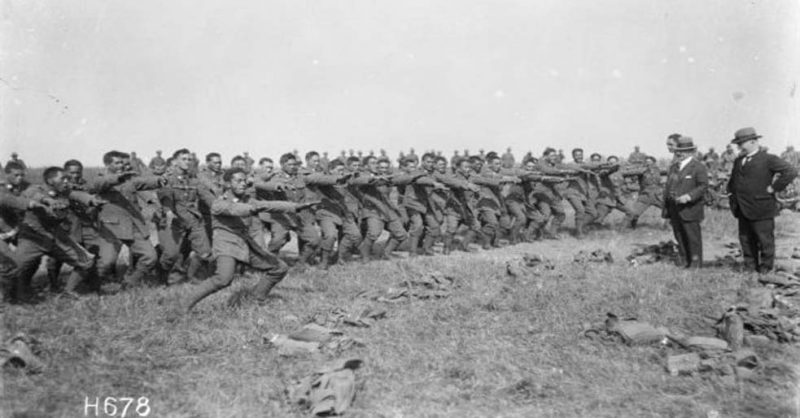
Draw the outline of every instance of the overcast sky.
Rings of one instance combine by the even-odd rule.
[[[148,160],[157,148],[169,153],[184,145],[201,154],[220,151],[225,160],[247,149],[254,157],[277,156],[289,150],[387,149],[393,154],[403,149],[487,149],[541,152],[548,145],[627,155],[636,143],[647,153],[665,155],[664,138],[673,131],[691,135],[701,148],[724,148],[737,128],[754,125],[774,151],[800,142],[800,110],[796,92],[800,63],[800,2],[793,0],[574,0],[538,1],[327,0],[283,1],[179,0],[2,0],[0,43],[0,150],[4,161],[15,150],[31,165],[59,164],[69,158],[79,158],[89,165],[99,165],[102,153],[110,149],[135,150]]]

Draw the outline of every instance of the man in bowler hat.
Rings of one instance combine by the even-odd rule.
[[[738,220],[739,238],[746,269],[764,273],[773,270],[775,253],[774,232],[774,220],[779,211],[775,196],[789,185],[797,175],[797,169],[787,162],[772,154],[768,153],[759,146],[758,139],[762,137],[751,126],[736,131],[732,143],[737,145],[741,152],[734,162],[727,190],[730,195],[730,207],[733,214]]]
[[[662,216],[670,221],[679,248],[680,260],[686,267],[698,268],[702,266],[702,237],[700,224],[704,217],[704,198],[708,185],[708,176],[706,166],[694,157],[696,148],[691,137],[682,136],[676,140],[674,149],[675,158],[669,169],[666,186],[664,190],[664,200],[665,204]]]

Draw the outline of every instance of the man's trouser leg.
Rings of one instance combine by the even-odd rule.
[[[686,235],[688,263],[688,267],[698,268],[702,267],[703,257],[701,222],[687,222],[682,224]]]
[[[775,249],[774,226],[774,218],[763,220],[750,221],[753,234],[758,243],[758,271],[763,273],[768,272],[774,269]]]
[[[342,228],[342,238],[339,243],[338,254],[339,252],[339,261],[348,261],[351,250],[358,247],[362,240],[361,230],[354,216],[349,215],[343,219]]]
[[[375,217],[368,217],[366,220],[366,232],[364,238],[359,246],[359,250],[363,263],[371,260],[375,243],[383,231],[384,227],[384,223],[382,219]]]
[[[760,264],[759,261],[759,244],[758,239],[753,228],[752,221],[740,216],[738,219],[739,239],[741,247],[744,265],[744,269],[757,271]]]
[[[60,278],[60,274],[62,269],[63,264],[59,261],[52,257],[47,257],[45,262],[48,279],[50,287],[50,291],[56,291],[60,289],[62,285]]]
[[[507,201],[507,207],[510,218],[510,223],[509,240],[512,245],[518,243],[521,238],[521,232],[527,221],[527,217],[524,203],[513,200]]]
[[[253,290],[253,294],[258,301],[264,301],[274,286],[282,280],[286,275],[288,271],[288,265],[276,256],[270,253],[258,254],[251,251],[250,256],[250,266],[254,269],[262,271],[262,276]]]
[[[597,215],[594,220],[595,224],[601,225],[610,213],[612,208],[604,203],[598,203],[596,211]]]
[[[570,193],[565,196],[565,198],[573,208],[575,213],[574,217],[575,229],[575,234],[577,238],[583,237],[584,233],[583,228],[585,222],[586,214],[585,206],[583,197],[576,193]]]
[[[297,230],[298,241],[305,244],[299,252],[298,264],[302,265],[307,265],[312,259],[320,245],[320,236],[313,222],[309,220],[302,220]]]
[[[499,222],[496,214],[491,211],[485,210],[480,212],[481,225],[482,223],[481,232],[481,245],[484,250],[488,250],[490,247],[499,227]]]
[[[29,299],[32,295],[31,280],[41,262],[42,257],[48,253],[49,248],[41,243],[28,239],[20,237],[17,242],[15,257],[16,268],[12,271],[11,276],[13,281],[12,288],[12,296],[19,301],[24,301]]]
[[[318,220],[321,235],[320,246],[322,253],[321,263],[323,268],[326,268],[331,262],[331,255],[333,252],[335,244],[339,235],[339,227],[333,218],[327,217]]]
[[[124,281],[127,286],[134,286],[140,283],[142,279],[148,275],[157,264],[157,255],[155,250],[149,240],[139,235],[135,235],[133,240],[127,240],[124,242],[129,248],[134,263],[130,267]]]
[[[168,280],[168,275],[174,270],[181,275],[185,274],[185,270],[183,269],[181,253],[180,249],[185,231],[174,224],[170,226],[159,226],[157,232],[159,245],[161,252],[158,261],[159,279],[166,284]]]
[[[290,227],[281,222],[273,219],[270,225],[270,232],[271,236],[267,247],[268,251],[274,254],[279,254],[282,248],[290,239]]]
[[[13,296],[14,284],[14,278],[13,274],[17,266],[14,252],[4,240],[0,240],[0,302],[9,299]]]
[[[635,229],[638,224],[639,217],[651,206],[649,202],[644,200],[643,196],[640,194],[636,201],[634,201],[632,206],[626,218],[626,222],[630,228]]]
[[[391,236],[384,247],[383,258],[389,258],[394,250],[408,240],[408,234],[403,226],[402,221],[398,216],[398,218],[389,220],[384,226]]]
[[[422,247],[424,255],[434,255],[432,248],[437,239],[441,238],[442,232],[442,226],[439,220],[434,213],[429,212],[425,214],[424,220],[425,224],[423,243]]]
[[[691,260],[689,250],[689,239],[683,222],[679,219],[675,213],[670,213],[670,223],[672,227],[674,236],[676,240],[680,259],[678,263],[681,266],[688,267]]]
[[[459,227],[460,223],[460,218],[457,214],[449,213],[445,215],[445,231],[443,241],[444,246],[443,251],[445,255],[449,254],[452,250],[454,239]]]
[[[230,285],[236,272],[237,260],[229,256],[218,256],[216,259],[216,270],[215,274],[206,280],[196,285],[194,285],[188,290],[186,298],[181,310],[188,312],[200,301],[213,293]]]
[[[416,256],[419,252],[419,245],[424,229],[424,223],[423,214],[412,209],[407,209],[407,213],[409,218],[408,228],[409,250],[409,256]]]

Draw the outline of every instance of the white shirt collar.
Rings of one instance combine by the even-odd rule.
[[[694,157],[690,156],[686,158],[679,163],[679,170],[683,170],[689,163],[692,159]]]
[[[746,158],[751,158],[760,151],[760,148],[750,153],[746,154]]]

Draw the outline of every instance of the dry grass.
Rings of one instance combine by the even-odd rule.
[[[647,244],[670,238],[669,230],[648,226],[624,235],[608,230],[593,232],[588,239],[526,244],[501,250],[422,259],[412,264],[405,260],[339,267],[329,271],[290,276],[276,289],[268,307],[245,305],[235,310],[224,305],[232,291],[255,284],[255,277],[240,278],[232,288],[203,302],[194,314],[172,322],[166,320],[183,288],[146,288],[114,296],[88,297],[78,302],[52,300],[36,306],[6,306],[4,322],[7,334],[22,330],[39,339],[48,368],[43,374],[31,376],[9,368],[4,371],[3,416],[83,416],[84,397],[148,396],[155,417],[239,417],[304,415],[287,402],[283,392],[287,382],[314,369],[328,355],[282,358],[262,342],[267,332],[291,332],[315,312],[367,302],[353,297],[359,290],[385,288],[416,272],[436,270],[458,277],[459,288],[447,299],[388,304],[389,316],[371,328],[346,328],[347,334],[364,340],[367,346],[344,353],[365,359],[365,367],[356,373],[362,386],[349,417],[476,417],[589,416],[593,417],[704,416],[714,410],[724,417],[797,416],[797,346],[772,344],[757,349],[765,367],[752,380],[732,382],[714,376],[672,377],[664,371],[665,353],[661,348],[606,345],[580,337],[582,325],[602,320],[609,311],[704,335],[714,334],[704,317],[719,315],[749,277],[725,269],[683,270],[666,264],[629,268],[623,259],[637,243]],[[504,262],[527,252],[539,252],[556,261],[557,268],[541,277],[510,278],[504,275]],[[711,213],[704,227],[708,259],[725,251],[720,244],[736,240],[732,217],[723,212]],[[583,266],[570,262],[575,251],[598,248],[613,252],[615,264]],[[800,233],[797,215],[779,218],[779,255],[786,255],[787,247]],[[657,225],[651,212],[643,222]]]

